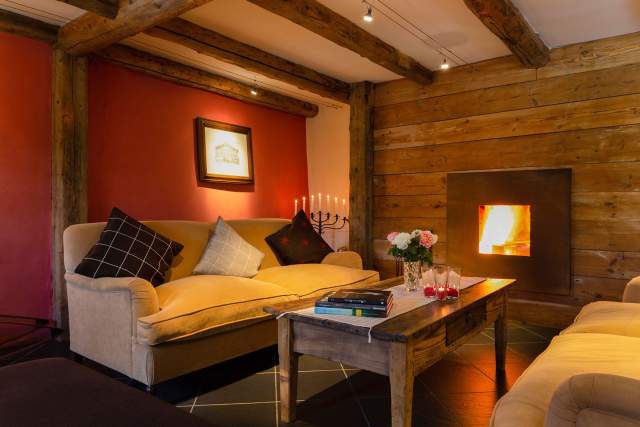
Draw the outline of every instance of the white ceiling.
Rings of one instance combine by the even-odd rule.
[[[415,59],[431,69],[437,69],[444,55],[452,65],[475,62],[510,54],[509,50],[466,8],[463,0],[368,0],[374,8],[374,21],[366,24],[361,18],[366,9],[361,0],[319,0],[324,4]],[[215,0],[184,15],[185,19],[285,58],[348,82],[367,80],[377,82],[395,79],[399,76],[284,19],[243,0]],[[549,47],[554,47],[640,31],[640,0],[512,0]],[[126,40],[127,44],[195,66],[247,82],[257,81],[259,86],[327,105],[335,103],[286,84],[253,74],[239,68],[210,58],[178,45],[144,35],[139,35]],[[81,15],[83,11],[72,6],[52,0],[0,0],[0,7],[60,25]]]

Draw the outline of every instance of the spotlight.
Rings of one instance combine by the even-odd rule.
[[[448,70],[450,66],[449,65],[446,58],[443,58],[443,60],[440,66],[441,70]]]
[[[373,21],[373,11],[371,5],[370,5],[365,2],[364,2],[367,7],[367,11],[363,17],[363,20],[368,23],[369,23]]]

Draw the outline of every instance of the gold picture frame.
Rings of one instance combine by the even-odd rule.
[[[225,183],[254,184],[254,179],[251,130],[247,127],[196,117],[196,150],[198,177],[199,181],[214,183]]]

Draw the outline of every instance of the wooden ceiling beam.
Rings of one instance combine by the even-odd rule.
[[[323,74],[311,69],[271,54],[262,50],[232,39],[221,34],[179,18],[175,18],[147,30],[146,34],[185,46],[197,52],[240,67],[247,70],[290,84],[307,91],[345,103],[349,103],[350,84]]]
[[[121,45],[114,45],[94,53],[98,56],[112,63],[165,80],[215,93],[243,101],[306,117],[314,117],[318,112],[317,105],[299,100],[288,96],[266,90],[260,88],[257,95],[251,95],[252,86],[218,75],[135,49]]]
[[[58,28],[57,26],[50,24],[25,16],[3,10],[0,10],[0,31],[12,34],[37,39],[52,44],[55,42],[57,34]]]
[[[315,0],[247,0],[252,3],[299,25],[329,40],[342,47],[350,50],[397,74],[422,84],[430,83],[432,78],[432,72],[415,60],[387,43],[372,35],[349,20]]]
[[[467,6],[482,22],[486,27],[502,40],[505,44],[520,60],[526,66],[532,68],[539,68],[547,64],[550,58],[549,49],[520,12],[510,0],[464,0]]]
[[[89,12],[92,12],[98,15],[111,19],[115,18],[117,16],[119,9],[119,0],[57,0],[69,4]]]
[[[146,34],[176,43],[194,50],[199,53],[274,79],[291,84],[301,89],[345,103],[349,103],[349,84],[306,67],[271,54],[262,50],[230,38],[211,30],[202,27],[180,18],[174,18],[146,31]]]
[[[61,27],[58,36],[58,47],[73,55],[83,55],[104,48],[143,31],[162,22],[178,16],[193,8],[203,5],[211,0],[135,0],[121,8],[115,19],[109,19],[90,12],[85,14]]]

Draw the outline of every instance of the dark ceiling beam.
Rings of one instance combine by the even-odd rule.
[[[251,94],[253,87],[244,83],[189,66],[145,52],[121,45],[114,45],[99,51],[95,52],[96,55],[112,63],[165,80],[215,93],[246,102],[271,108],[289,113],[306,117],[314,117],[318,112],[318,106],[313,104],[274,92],[259,88],[257,96]]]
[[[40,40],[52,44],[55,42],[57,34],[58,28],[57,26],[50,24],[25,16],[3,10],[0,10],[0,31],[12,34]]]
[[[179,18],[175,18],[147,30],[146,34],[179,44],[197,52],[240,67],[246,70],[260,74],[295,86],[313,93],[345,103],[349,102],[350,85],[344,82],[313,70],[225,36],[221,34]]]
[[[547,64],[550,58],[549,49],[520,12],[513,4],[511,0],[464,0],[467,6],[482,22],[486,27],[502,40],[505,44],[520,60],[526,66],[532,68],[539,68]]]
[[[61,27],[58,36],[58,47],[73,55],[83,55],[104,48],[143,31],[160,23],[185,13],[193,8],[200,6],[211,0],[135,0],[122,7],[115,19],[109,19],[90,12],[85,14]]]
[[[348,49],[397,74],[422,84],[430,83],[432,78],[432,72],[411,57],[369,33],[354,23],[315,0],[247,0],[250,2],[299,25],[327,39],[344,48]]]
[[[119,9],[119,0],[57,0],[69,4],[89,12],[92,12],[98,15],[111,19],[115,18],[117,16]]]

